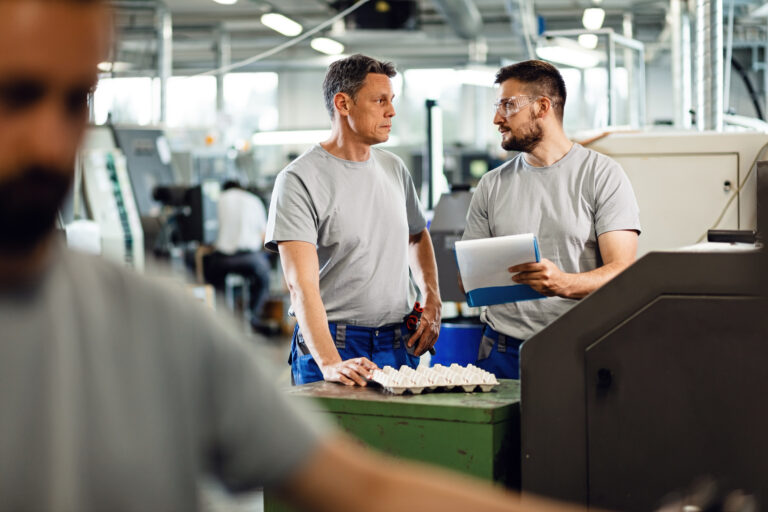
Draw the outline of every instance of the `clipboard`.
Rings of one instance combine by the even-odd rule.
[[[515,283],[510,279],[513,275],[507,270],[510,266],[541,261],[537,238],[533,233],[455,242],[455,253],[461,277],[466,293],[468,306],[475,307],[546,298],[528,285]]]

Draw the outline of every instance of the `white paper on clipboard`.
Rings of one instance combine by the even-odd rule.
[[[526,285],[518,284],[511,280],[512,274],[507,270],[511,266],[540,261],[537,239],[533,233],[455,242],[455,247],[458,266],[470,306],[487,305],[542,298],[543,296]]]

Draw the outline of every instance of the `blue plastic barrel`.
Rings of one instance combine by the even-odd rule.
[[[476,362],[483,329],[483,325],[476,319],[469,321],[465,320],[457,322],[449,321],[442,323],[439,337],[434,347],[436,352],[431,358],[431,365],[440,364],[448,366],[453,363],[457,363],[463,366]]]

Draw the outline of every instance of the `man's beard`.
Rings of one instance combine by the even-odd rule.
[[[530,117],[530,128],[528,133],[518,136],[511,135],[510,138],[502,140],[502,148],[507,151],[519,151],[529,153],[533,151],[541,141],[543,137],[543,130],[536,122],[535,116],[531,112]]]
[[[0,181],[0,252],[22,254],[35,248],[50,232],[54,226],[57,213],[71,185],[72,173],[40,165],[32,165],[27,167],[19,174],[6,181]]]

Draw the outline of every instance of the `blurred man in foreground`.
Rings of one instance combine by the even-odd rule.
[[[109,45],[110,13],[102,2],[67,0],[0,1],[0,303],[0,510],[194,510],[199,508],[197,482],[203,473],[213,474],[234,491],[275,484],[295,504],[311,510],[357,511],[430,510],[522,510],[516,496],[455,476],[371,454],[326,426],[311,422],[277,392],[251,349],[201,307],[156,283],[93,257],[74,254],[60,247],[54,232],[55,215],[72,179],[76,150],[86,128],[88,92],[96,85],[96,68]]]

